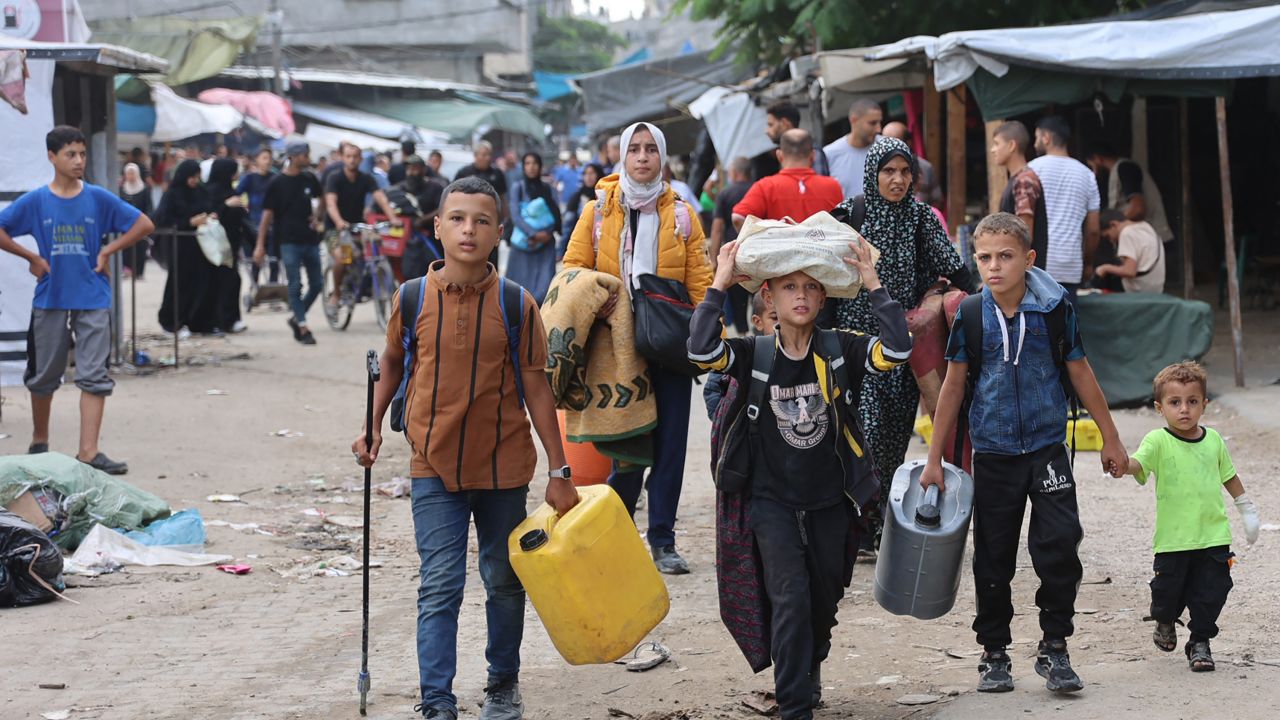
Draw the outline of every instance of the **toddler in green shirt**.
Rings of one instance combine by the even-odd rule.
[[[1129,462],[1128,472],[1144,485],[1150,475],[1156,476],[1156,513],[1151,614],[1157,625],[1152,638],[1158,648],[1169,653],[1177,647],[1175,623],[1186,608],[1191,616],[1187,625],[1191,635],[1184,649],[1192,672],[1214,671],[1209,641],[1218,634],[1217,621],[1233,583],[1229,574],[1232,563],[1231,532],[1220,488],[1227,489],[1242,517],[1248,543],[1256,542],[1261,524],[1255,506],[1247,496],[1220,434],[1199,424],[1207,399],[1207,373],[1195,362],[1181,362],[1163,369],[1154,380],[1155,406],[1168,425],[1149,433]]]

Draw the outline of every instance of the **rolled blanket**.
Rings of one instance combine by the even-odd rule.
[[[635,349],[634,316],[621,280],[611,275],[581,268],[566,268],[553,279],[541,309],[549,345],[547,372],[558,407],[565,410],[566,438],[573,442],[593,442],[602,454],[633,465],[651,465],[652,447],[649,433],[657,425],[657,409],[645,359]],[[596,315],[612,293],[618,296],[617,306],[609,318],[597,322]]]

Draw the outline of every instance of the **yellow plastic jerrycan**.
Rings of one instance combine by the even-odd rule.
[[[605,484],[578,488],[580,503],[562,517],[545,503],[513,531],[509,538],[510,561],[558,652],[572,665],[610,663],[632,651],[669,612],[668,591],[620,498]]]

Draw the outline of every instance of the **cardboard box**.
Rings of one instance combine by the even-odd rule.
[[[45,513],[39,500],[33,495],[32,491],[27,491],[5,506],[7,510],[21,517],[41,531],[47,533],[53,529],[54,525],[52,520]]]

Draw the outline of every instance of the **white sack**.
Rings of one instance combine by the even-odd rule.
[[[216,220],[210,220],[197,228],[196,232],[198,244],[207,260],[215,266],[233,267],[234,262],[232,250],[224,227]]]
[[[198,566],[225,563],[233,560],[232,556],[190,553],[163,546],[146,546],[98,523],[91,530],[69,560],[80,568],[91,568],[102,565],[107,561],[114,561],[117,565],[165,566]]]
[[[829,297],[854,298],[863,286],[858,271],[842,259],[855,257],[849,243],[861,242],[871,249],[873,263],[879,259],[880,252],[852,228],[838,221],[827,212],[820,212],[798,224],[791,221],[763,220],[749,215],[738,236],[739,248],[735,265],[735,274],[750,276],[750,280],[740,283],[748,291],[754,293],[769,279],[801,271],[823,284]]]

